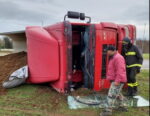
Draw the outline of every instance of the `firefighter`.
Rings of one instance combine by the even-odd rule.
[[[123,47],[122,54],[124,57],[126,62],[127,78],[128,82],[127,83],[128,87],[128,91],[126,95],[129,96],[135,96],[137,93],[137,88],[138,84],[136,80],[136,74],[139,73],[140,73],[140,69],[142,65],[143,59],[143,58],[140,52],[136,46],[131,43],[130,39],[126,37],[126,38],[123,39]]]
[[[125,60],[122,55],[121,55],[117,52],[115,47],[111,45],[109,45],[107,49],[107,54],[109,55],[110,59],[108,65],[107,76],[106,74],[107,78],[107,81],[108,79],[111,83],[111,86],[110,86],[107,98],[107,103],[106,107],[100,115],[101,116],[110,116],[112,115],[113,107],[116,101],[117,103],[118,101],[118,107],[115,109],[118,111],[122,111],[123,113],[123,111],[127,112],[129,110],[125,107],[124,102],[124,97],[121,93],[122,89],[124,85],[127,81],[126,71],[126,67]]]

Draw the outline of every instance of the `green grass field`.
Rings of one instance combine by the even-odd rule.
[[[62,94],[57,93],[56,91],[49,87],[41,85],[23,85],[21,86],[16,88],[10,89],[5,93],[2,95],[0,95],[0,116],[98,116],[101,111],[100,109],[96,108],[91,108],[76,110],[72,110],[68,109],[67,100],[67,96]],[[149,99],[149,71],[147,70],[142,70],[142,72],[138,75],[137,79],[140,84],[139,89],[139,95],[143,96],[144,98]],[[134,116],[132,115],[141,116],[149,116],[149,109],[148,107],[144,107],[142,108],[129,108],[129,112],[125,113],[121,112],[117,112],[112,116]],[[80,90],[76,91],[76,93],[82,94],[83,92],[86,94],[90,94],[91,90],[84,90],[84,92],[81,88]]]
[[[149,59],[149,54],[148,53],[144,53],[143,56],[144,59]]]

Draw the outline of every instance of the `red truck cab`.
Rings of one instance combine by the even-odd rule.
[[[107,68],[108,62],[108,57],[106,53],[106,48],[108,45],[112,45],[116,46],[119,52],[121,53],[122,43],[122,39],[127,36],[131,38],[133,43],[135,39],[135,30],[136,32],[135,26],[131,25],[120,25],[112,23],[104,22],[95,24],[89,23],[90,22],[90,18],[86,16],[82,13],[74,15],[75,18],[80,17],[81,20],[85,19],[86,17],[89,18],[89,22],[87,23],[73,23],[66,21],[52,25],[44,27],[32,26],[26,28],[27,46],[28,55],[29,77],[28,82],[33,83],[43,83],[48,82],[55,89],[59,92],[63,93],[70,90],[72,83],[81,83],[84,87],[98,91],[103,90],[101,89],[109,88],[110,84],[106,79]],[[69,12],[68,15],[69,18]]]

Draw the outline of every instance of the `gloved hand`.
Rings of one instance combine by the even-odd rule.
[[[140,73],[140,67],[136,67],[138,68],[136,70],[137,74]]]

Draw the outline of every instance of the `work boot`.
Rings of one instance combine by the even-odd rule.
[[[112,116],[112,112],[108,111],[102,111],[104,112],[100,113],[100,116]]]
[[[138,91],[137,86],[133,87],[133,95],[136,96]]]
[[[133,95],[134,91],[133,87],[128,87],[128,90],[126,94],[124,95],[127,96],[135,96]]]
[[[133,93],[132,96],[137,96],[137,93]]]

